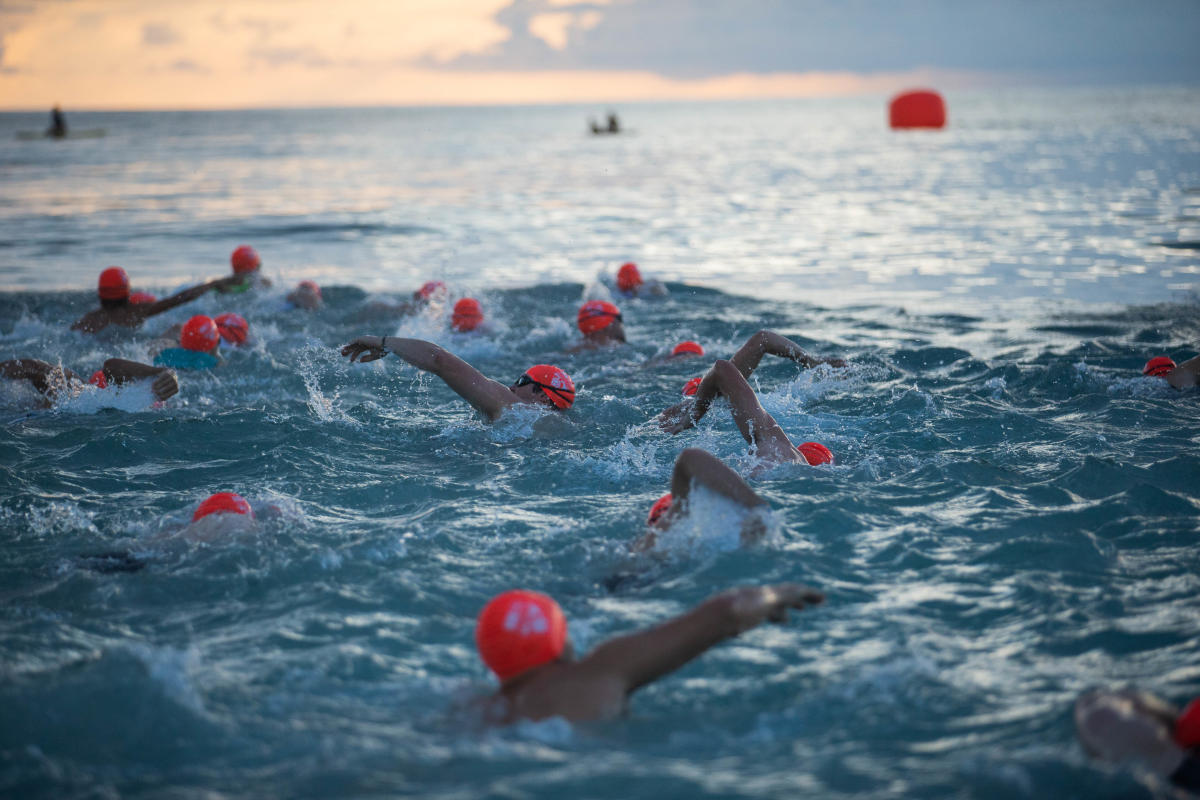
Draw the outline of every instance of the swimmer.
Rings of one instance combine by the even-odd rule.
[[[495,724],[507,724],[523,719],[540,720],[558,716],[572,722],[617,718],[626,711],[628,697],[636,690],[681,667],[714,646],[768,621],[785,623],[788,611],[822,603],[825,596],[816,590],[799,584],[779,584],[771,586],[737,588],[718,594],[687,612],[647,630],[610,639],[582,658],[575,659],[562,610],[550,596],[519,589],[496,596],[478,615],[475,638],[482,659],[501,681],[498,691],[486,700],[485,719]]]
[[[657,280],[646,281],[641,274],[636,264],[632,262],[627,262],[618,269],[615,282],[619,292],[626,297],[665,296],[669,293],[664,284]]]
[[[1086,692],[1077,699],[1074,709],[1076,732],[1083,747],[1092,757],[1109,763],[1130,764],[1146,769],[1188,791],[1200,794],[1200,700],[1194,700],[1182,713],[1161,699],[1136,689],[1129,688],[1115,691],[1097,690]]]
[[[484,322],[484,315],[479,301],[473,298],[462,298],[454,304],[451,320],[451,328],[457,332],[470,332],[479,327]]]
[[[230,260],[233,274],[238,279],[227,287],[220,288],[221,292],[241,293],[257,287],[267,288],[271,286],[271,281],[261,274],[261,258],[254,248],[248,245],[241,245],[232,252]]]
[[[1177,365],[1171,358],[1164,356],[1158,356],[1147,362],[1143,370],[1143,375],[1164,378],[1173,388],[1182,389],[1194,387],[1200,380],[1200,355]]]
[[[591,300],[584,303],[579,309],[577,315],[577,325],[584,337],[581,343],[571,348],[567,352],[573,353],[588,349],[627,342],[620,311],[614,304],[599,300]]]
[[[296,308],[311,311],[319,310],[323,303],[322,293],[319,286],[315,282],[307,280],[299,283],[296,289],[287,295],[286,300]]]
[[[655,356],[649,359],[643,364],[643,368],[653,367],[697,357],[703,356],[705,351],[699,343],[691,340],[686,340],[676,345],[668,354]]]
[[[701,487],[730,500],[748,510],[766,507],[766,503],[737,473],[712,454],[697,448],[687,448],[681,452],[676,461],[672,475],[670,492],[658,499],[650,509],[646,522],[649,529],[631,548],[636,552],[643,552],[653,548],[657,542],[657,533],[666,529],[688,512],[688,496],[697,487]],[[761,537],[764,532],[762,520],[754,515],[748,515],[742,525],[741,538],[743,544],[748,544]]]
[[[163,299],[152,302],[131,303],[129,278],[125,271],[118,267],[110,267],[101,272],[98,283],[98,293],[101,307],[86,314],[74,323],[70,328],[85,333],[96,333],[111,324],[127,327],[136,327],[149,318],[196,299],[209,291],[230,286],[241,278],[232,276],[189,288]]]
[[[179,387],[175,373],[164,367],[153,366],[118,358],[110,358],[87,381],[69,369],[37,359],[26,358],[0,361],[0,376],[7,379],[28,381],[41,396],[47,406],[63,397],[77,396],[88,382],[104,390],[110,385],[122,385],[146,379],[152,379],[151,389],[156,399],[162,402],[178,393]]]
[[[485,376],[465,361],[437,345],[423,340],[389,336],[360,336],[342,348],[340,353],[351,361],[368,362],[382,358],[390,352],[417,368],[438,376],[456,393],[491,421],[498,419],[506,408],[519,404],[541,405],[564,411],[571,407],[575,398],[575,387],[569,376],[558,367],[546,364],[531,366],[512,386],[506,386]]]
[[[414,315],[432,306],[440,307],[448,295],[448,289],[443,281],[428,281],[413,292],[411,302],[404,302],[397,304],[377,300],[365,304],[346,320],[349,322],[362,322]]]
[[[184,369],[210,369],[222,363],[219,353],[219,347],[222,336],[217,323],[211,318],[205,315],[196,315],[189,319],[179,330],[179,347],[170,346],[162,348],[155,356],[154,364]],[[165,341],[170,345],[170,340]]]

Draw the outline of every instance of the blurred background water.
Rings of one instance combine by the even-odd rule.
[[[109,355],[149,360],[154,336],[194,313],[241,312],[253,337],[211,373],[181,373],[181,394],[152,411],[145,388],[85,395],[33,412],[26,395],[5,386],[0,474],[0,791],[11,796],[831,797],[1117,797],[1162,794],[1162,787],[1090,765],[1072,738],[1070,703],[1083,687],[1130,681],[1180,701],[1200,693],[1197,396],[1139,376],[1150,355],[1195,356],[1200,333],[1200,92],[1158,89],[951,94],[945,132],[889,132],[882,98],[761,103],[647,104],[619,108],[628,135],[589,137],[584,107],[67,114],[75,129],[104,128],[104,138],[24,142],[17,133],[45,128],[43,115],[0,114],[0,358],[38,356],[89,374]],[[573,728],[555,721],[481,732],[459,709],[492,685],[473,651],[473,617],[492,594],[518,585],[550,592],[564,605],[578,649],[682,611],[724,586],[785,580],[811,582],[828,592],[828,605],[729,643],[635,696],[627,720]],[[748,476],[756,465],[721,404],[693,431],[669,438],[652,421],[686,381],[766,327],[852,366],[808,371],[768,358],[754,377],[764,404],[795,440],[821,440],[838,455],[834,468],[779,467],[750,479],[774,509],[763,545],[737,547],[737,512],[709,498],[648,557],[627,552],[682,447],[705,447]],[[350,366],[335,348],[359,333],[413,335],[439,342],[506,383],[531,363],[559,363],[576,378],[579,402],[566,416],[518,412],[487,426],[439,382],[394,360]],[[252,243],[276,287],[240,296],[208,296],[132,330],[82,337],[66,327],[95,303],[95,275],[110,263],[126,267],[136,288],[161,293],[227,272],[231,249]],[[580,299],[608,294],[611,273],[626,259],[669,284],[668,298],[621,300],[629,346],[568,356]],[[404,298],[428,278],[482,301],[489,325],[475,335],[448,332],[448,306],[403,319],[355,321],[370,301]],[[197,502],[223,489],[241,492],[266,513],[257,525],[187,526]],[[301,278],[321,282],[327,305],[312,315],[288,308],[282,295]],[[650,367],[644,363],[684,338],[702,342],[706,358]],[[117,574],[90,553],[129,550],[146,566]]]

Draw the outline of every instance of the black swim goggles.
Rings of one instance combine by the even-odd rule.
[[[601,308],[588,308],[583,313],[583,318],[602,317],[611,317],[616,321],[623,322],[623,318],[620,312],[615,313]]]
[[[569,405],[573,404],[574,396],[574,391],[569,389],[557,387],[543,383],[534,379],[527,374],[523,374],[513,385],[513,389],[528,385],[534,385],[542,389],[547,392],[552,392]]]

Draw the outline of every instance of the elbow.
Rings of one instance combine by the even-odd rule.
[[[731,379],[734,374],[741,377],[741,373],[738,369],[731,361],[722,359],[716,361],[713,366],[712,371],[717,377],[723,381]]]

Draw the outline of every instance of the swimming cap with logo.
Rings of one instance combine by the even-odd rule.
[[[818,465],[827,463],[832,464],[834,460],[832,452],[822,444],[814,442],[806,442],[797,446],[797,450],[801,453],[810,465]]]
[[[239,274],[251,272],[256,270],[260,267],[261,263],[260,257],[254,249],[247,245],[242,245],[235,249],[231,255],[231,262],[234,274]]]
[[[1200,746],[1200,697],[1191,701],[1176,720],[1174,726],[1173,735],[1176,742],[1179,746],[1188,749]]]
[[[246,341],[248,333],[248,323],[244,318],[234,312],[226,312],[216,317],[214,321],[221,337],[232,344],[240,344]]]
[[[580,308],[577,315],[577,325],[582,333],[587,334],[605,329],[615,320],[621,320],[621,314],[618,308],[611,303],[599,300],[592,300],[583,304]]]
[[[1164,356],[1159,356],[1151,359],[1145,364],[1142,375],[1156,377],[1164,377],[1176,367],[1176,363],[1168,357]]]
[[[196,315],[189,319],[184,325],[181,332],[180,341],[182,347],[187,350],[206,353],[218,346],[221,338],[217,327],[213,319],[205,315]]]
[[[194,512],[192,520],[194,522],[206,516],[213,514],[235,514],[248,516],[253,520],[256,515],[248,502],[238,494],[231,492],[220,492],[212,495],[201,503]]]
[[[414,294],[416,298],[427,300],[432,298],[435,294],[443,297],[447,292],[447,288],[444,282],[440,281],[428,281]]]
[[[673,502],[673,497],[672,493],[667,493],[658,499],[652,506],[650,510],[646,521],[648,525],[652,525],[669,510]]]
[[[700,344],[694,341],[689,340],[680,343],[672,351],[673,356],[684,354],[704,355],[704,351]]]
[[[685,396],[695,396],[702,381],[702,377],[694,377],[685,384],[682,391]]]
[[[452,312],[451,326],[455,331],[464,332],[473,330],[483,322],[483,315],[480,304],[475,298],[462,298],[456,302]]]
[[[128,299],[130,304],[147,304],[157,302],[157,299],[155,295],[141,291],[130,294]]]
[[[501,594],[491,600],[478,615],[475,635],[476,645],[484,663],[503,681],[558,658],[563,652],[567,637],[566,621],[561,609],[553,599],[541,593],[525,590],[513,590]]]
[[[95,385],[100,389],[107,389],[107,379],[102,369],[94,372],[89,379],[89,383]]]
[[[543,364],[531,366],[517,383],[518,387],[524,383],[532,383],[538,386],[550,399],[557,408],[565,410],[571,407],[575,398],[575,385],[567,373],[556,366]]]
[[[98,281],[98,294],[101,299],[108,300],[119,300],[128,298],[130,282],[127,273],[121,267],[109,267],[101,272]]]
[[[631,292],[644,282],[635,263],[627,262],[620,267],[617,274],[616,282],[619,289],[623,292]]]

